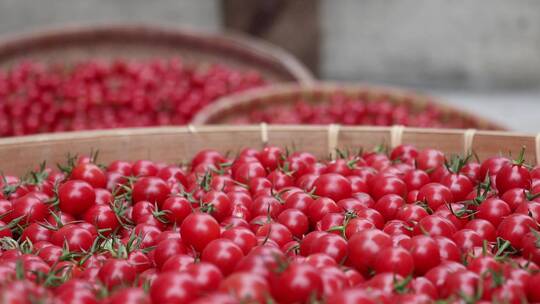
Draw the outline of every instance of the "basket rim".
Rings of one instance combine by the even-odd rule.
[[[271,67],[277,72],[283,75],[287,74],[290,78],[301,83],[311,83],[315,79],[312,73],[295,57],[284,49],[261,39],[237,32],[231,31],[215,31],[196,29],[186,26],[160,25],[140,22],[134,23],[78,23],[27,30],[15,33],[0,34],[0,63],[4,57],[9,57],[35,47],[40,44],[48,41],[58,45],[69,43],[75,43],[82,38],[88,38],[94,36],[101,36],[112,37],[122,35],[128,35],[146,37],[156,36],[162,38],[169,38],[184,39],[200,45],[204,42],[212,44],[212,48],[207,48],[203,52],[220,55],[220,51],[226,50],[240,61],[244,55],[251,57],[257,61]]]
[[[90,139],[144,135],[177,134],[182,134],[227,133],[238,131],[255,131],[259,132],[262,128],[267,128],[268,132],[275,131],[291,131],[314,132],[326,131],[333,126],[339,126],[340,131],[353,132],[392,132],[397,127],[402,128],[402,133],[434,134],[447,135],[464,135],[472,130],[477,135],[495,137],[495,136],[537,138],[539,134],[535,134],[527,132],[522,132],[495,130],[460,129],[440,128],[425,128],[398,126],[349,126],[332,124],[328,125],[290,125],[272,124],[260,123],[262,124],[238,125],[198,125],[176,126],[149,127],[133,128],[123,128],[100,130],[92,130],[50,133],[45,133],[21,136],[17,136],[0,138],[0,146],[9,145],[31,143],[61,141],[75,139]]]
[[[258,125],[219,125],[140,128],[102,130],[56,133],[0,138],[0,168],[5,172],[21,175],[43,162],[55,164],[64,161],[67,154],[84,154],[99,150],[101,161],[108,162],[119,159],[131,160],[146,159],[173,163],[188,160],[201,150],[214,149],[223,153],[238,152],[243,148],[248,147],[263,149],[268,144],[311,152],[321,158],[334,159],[339,155],[338,151],[359,151],[376,147],[382,144],[391,149],[402,144],[412,144],[419,149],[434,148],[439,149],[448,155],[474,155],[479,161],[498,155],[518,155],[521,148],[526,148],[525,157],[529,164],[540,165],[540,134],[534,134],[499,131],[488,131],[469,129],[438,129],[406,128],[402,126],[383,127],[373,126],[305,125],[267,125],[263,123]]]
[[[424,105],[431,104],[449,113],[454,113],[467,118],[478,120],[479,125],[486,126],[498,130],[509,130],[504,124],[492,121],[450,104],[437,97],[430,96],[421,92],[401,87],[365,82],[352,82],[326,81],[322,80],[313,82],[308,84],[278,84],[267,87],[255,88],[222,97],[213,103],[206,106],[197,113],[193,118],[191,123],[196,125],[211,124],[212,119],[225,111],[228,111],[236,107],[243,107],[253,103],[258,103],[267,101],[276,96],[276,98],[290,94],[314,94],[318,92],[324,92],[328,93],[337,92],[359,92],[361,91],[383,93],[398,97],[406,97]]]

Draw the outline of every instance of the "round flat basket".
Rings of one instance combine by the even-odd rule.
[[[351,125],[384,125],[401,124],[414,127],[473,128],[487,130],[506,130],[504,126],[451,106],[432,97],[401,89],[389,87],[361,84],[316,83],[309,85],[300,85],[286,84],[254,89],[226,96],[200,110],[191,122],[196,125],[207,124],[248,124],[264,122],[282,124],[287,122],[293,112],[293,123],[312,124],[311,118],[305,119],[297,113],[306,108],[318,111],[325,120],[324,123],[337,123]],[[403,122],[391,113],[380,122],[370,110],[382,102],[391,107],[398,107],[412,117],[417,117]],[[352,111],[344,105],[337,108],[341,114],[327,121],[330,112],[334,111],[333,105],[344,100],[350,104],[361,103],[365,110],[362,114],[346,113]],[[421,116],[426,116],[429,110],[431,121],[421,120]],[[352,114],[352,120],[344,121],[346,116],[350,119]]]
[[[22,60],[43,60],[53,62],[69,63],[91,58],[107,59],[122,58],[157,58],[180,57],[187,63],[200,64],[218,63],[227,65],[240,70],[257,70],[269,83],[286,82],[311,82],[313,78],[310,72],[298,61],[282,49],[261,41],[236,34],[214,34],[184,29],[167,28],[138,25],[112,25],[110,26],[90,26],[70,27],[33,32],[0,39],[0,67],[8,67]]]
[[[64,162],[67,154],[88,154],[92,151],[99,151],[100,162],[106,163],[117,159],[128,160],[146,159],[171,163],[188,161],[201,149],[215,149],[223,153],[229,152],[233,155],[245,147],[261,148],[266,145],[273,145],[313,153],[318,157],[324,158],[333,155],[337,149],[354,149],[361,148],[368,150],[382,144],[393,147],[403,143],[412,144],[420,149],[429,148],[436,148],[448,154],[466,154],[472,151],[481,159],[499,154],[508,155],[518,155],[521,148],[525,146],[525,159],[530,163],[540,163],[540,137],[531,135],[493,131],[485,131],[449,129],[429,129],[405,128],[401,126],[385,127],[341,126],[335,125],[321,126],[273,125],[262,124],[245,126],[200,126],[124,129],[60,133],[7,138],[0,139],[0,169],[7,174],[22,174],[44,161],[52,165]]]

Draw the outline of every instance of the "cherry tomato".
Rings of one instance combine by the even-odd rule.
[[[307,264],[293,262],[288,266],[286,270],[271,277],[270,283],[272,296],[281,303],[301,303],[305,302],[309,299],[317,299],[323,294],[323,283],[318,271],[313,267]]]
[[[143,177],[138,179],[133,186],[132,198],[135,203],[142,201],[147,201],[158,204],[160,208],[169,195],[171,190],[170,189],[166,182],[159,178],[155,177]]]
[[[133,266],[125,260],[114,259],[110,259],[105,262],[101,268],[100,268],[98,276],[102,283],[110,289],[117,286],[122,285],[127,285],[134,281],[136,277],[136,271],[134,266]]]
[[[186,217],[181,226],[180,231],[183,241],[186,245],[191,246],[196,250],[200,252],[212,241],[220,237],[220,228],[218,222],[210,215],[202,213],[193,213]]]
[[[232,241],[224,238],[219,238],[221,239],[216,239],[207,244],[203,251],[201,255],[201,260],[207,262],[211,263],[217,266],[224,275],[230,274],[234,269],[239,260],[244,256],[243,252],[241,248]]]
[[[83,214],[95,204],[95,200],[96,198],[94,188],[88,183],[84,181],[80,180],[70,180],[60,186],[58,191],[59,207],[62,211],[74,216],[78,216]]]
[[[350,181],[342,175],[333,173],[328,173],[322,175],[318,177],[314,184],[315,192],[316,195],[329,198],[336,201],[350,197],[352,192]]]
[[[197,283],[192,276],[186,273],[164,272],[159,275],[154,281],[150,289],[150,296],[153,303],[188,303],[196,299],[200,291]]]
[[[377,229],[369,229],[356,233],[350,238],[348,243],[349,259],[352,264],[356,267],[356,269],[363,273],[367,273],[369,269],[373,268],[376,258],[380,251],[388,247],[392,246],[391,238],[385,233]]]

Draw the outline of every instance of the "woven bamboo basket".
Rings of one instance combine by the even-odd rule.
[[[504,126],[454,107],[432,97],[401,89],[396,88],[363,84],[352,84],[324,83],[320,82],[306,85],[283,84],[265,88],[255,89],[227,96],[220,99],[212,104],[205,107],[193,118],[192,123],[196,125],[207,124],[230,124],[249,117],[249,113],[255,109],[259,111],[273,107],[292,108],[300,99],[310,104],[315,105],[323,103],[328,103],[333,95],[340,94],[350,98],[358,98],[368,102],[376,102],[382,99],[387,100],[395,104],[405,104],[412,113],[420,113],[428,107],[435,107],[440,113],[441,121],[458,128],[473,128],[485,130],[506,130]],[[258,123],[258,121],[251,121],[248,123]]]
[[[256,70],[270,83],[299,81],[310,83],[313,78],[310,72],[297,60],[282,49],[261,41],[236,34],[214,34],[184,29],[165,28],[141,25],[110,25],[108,26],[89,26],[67,27],[60,29],[52,29],[13,36],[0,39],[0,68],[10,66],[21,60],[30,59],[67,63],[92,58],[108,59],[121,58],[139,59],[150,58],[165,58],[179,56],[188,64],[213,63],[225,64],[239,70]]]
[[[406,128],[401,126],[385,127],[340,126],[336,125],[321,126],[273,125],[262,124],[245,126],[202,126],[170,127],[74,132],[38,135],[0,139],[0,168],[4,173],[20,175],[44,161],[51,165],[64,162],[68,153],[82,155],[98,150],[100,162],[108,163],[116,159],[128,160],[147,159],[172,163],[190,160],[195,153],[202,149],[215,149],[224,153],[229,152],[234,153],[245,147],[261,148],[266,145],[275,145],[313,153],[322,158],[332,156],[337,149],[354,149],[358,148],[371,149],[378,145],[383,144],[393,147],[402,143],[412,144],[421,149],[429,147],[437,148],[448,154],[463,154],[473,150],[481,160],[494,155],[518,155],[521,148],[525,146],[525,156],[528,163],[540,164],[540,136],[494,131],[485,131],[449,129],[428,129]]]

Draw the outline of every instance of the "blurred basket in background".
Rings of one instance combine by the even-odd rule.
[[[188,123],[197,111],[223,96],[256,87],[283,82],[311,82],[312,76],[296,59],[280,49],[266,43],[235,35],[203,33],[180,29],[170,29],[140,26],[102,26],[71,28],[39,32],[0,40],[0,137],[53,132],[166,125],[183,125]]]
[[[278,85],[270,87],[253,89],[224,97],[212,104],[202,109],[192,120],[192,124],[250,124],[262,122],[281,124],[321,124],[336,123],[348,125],[374,125],[385,126],[397,124],[416,127],[449,128],[472,128],[490,130],[505,130],[504,126],[446,104],[432,97],[409,91],[390,87],[358,84],[315,83],[311,85]]]
[[[77,26],[38,31],[6,37],[0,40],[0,68],[4,68],[20,61],[29,59],[43,61],[64,63],[96,58],[109,59],[114,59],[119,57],[136,59],[181,57],[186,63],[198,64],[203,63],[216,63],[225,64],[238,70],[257,70],[269,83],[284,82],[310,82],[314,79],[308,69],[292,56],[280,48],[256,39],[232,33],[213,33],[177,28],[169,28],[141,25],[104,25],[102,26]]]

